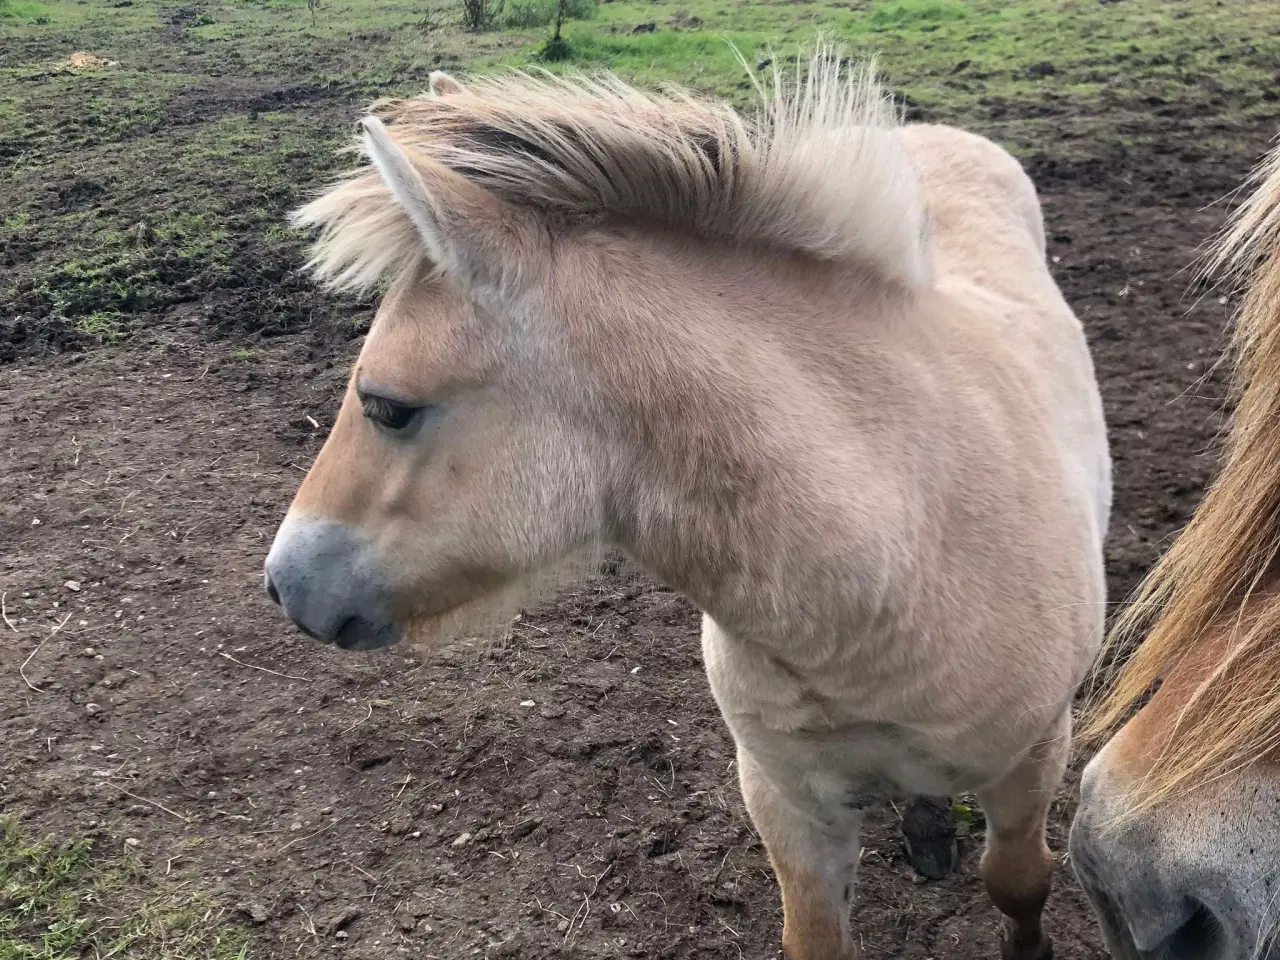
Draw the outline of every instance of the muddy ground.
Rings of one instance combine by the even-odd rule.
[[[776,887],[738,797],[731,745],[706,688],[698,653],[696,613],[678,595],[624,570],[601,576],[522,620],[505,646],[447,651],[425,662],[398,649],[358,656],[321,648],[287,627],[261,591],[261,563],[275,526],[331,422],[357,343],[320,323],[261,338],[237,355],[218,331],[229,297],[270,293],[199,291],[120,346],[62,353],[56,341],[15,349],[0,373],[0,573],[6,619],[0,659],[0,802],[42,830],[136,839],[147,862],[206,882],[240,910],[258,957],[770,958],[777,955],[781,917]],[[1123,597],[1196,504],[1213,462],[1206,455],[1219,420],[1222,382],[1210,373],[1230,304],[1189,290],[1188,265],[1227,207],[1204,208],[1235,190],[1275,129],[1274,118],[1227,131],[1211,110],[1115,102],[1082,119],[1067,104],[1034,106],[1035,122],[1059,110],[1061,132],[1026,161],[1044,197],[1054,271],[1087,326],[1103,385],[1116,462],[1116,506],[1108,553],[1112,598]],[[981,828],[963,842],[960,871],[939,883],[918,883],[903,854],[896,809],[885,805],[868,822],[853,924],[867,957],[995,958],[997,919],[975,875]],[[1063,869],[1047,917],[1062,960],[1104,957],[1082,896]],[[1062,853],[1072,799],[1066,791],[1053,811],[1053,848]],[[1023,107],[991,103],[990,124],[1016,131]],[[1199,141],[1241,145],[1239,149],[1199,149]]]

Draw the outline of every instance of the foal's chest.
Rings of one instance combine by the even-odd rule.
[[[921,715],[920,705],[886,702],[887,687],[850,669],[840,683],[840,697],[832,696],[830,675],[820,684],[787,667],[761,649],[734,643],[708,619],[703,630],[704,657],[712,691],[740,749],[745,749],[770,780],[796,803],[827,820],[840,810],[856,812],[887,796],[945,795],[979,785],[991,775],[957,749],[953,737],[927,734],[924,727],[909,727],[892,719],[894,712]]]

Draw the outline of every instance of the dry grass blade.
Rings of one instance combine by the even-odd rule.
[[[224,652],[219,652],[219,656],[245,667],[283,678],[288,679],[306,682],[311,682],[311,678],[286,674],[267,668],[242,661]]]
[[[0,593],[0,617],[2,617],[5,624],[11,628],[15,633],[19,632],[17,628],[9,618],[7,614],[7,609],[5,602],[8,592]]]
[[[176,818],[185,824],[189,824],[195,821],[193,818],[177,812],[158,802],[135,794],[121,787],[115,786],[121,793],[133,799],[156,808]]]
[[[26,685],[34,692],[40,692],[40,688],[34,685],[25,674],[25,668],[38,653],[47,642],[61,630],[69,620],[72,614],[69,612],[51,631],[49,635],[42,640],[40,642],[27,657],[20,666],[19,671],[21,677]]]

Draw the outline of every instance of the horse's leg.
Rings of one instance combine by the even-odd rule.
[[[746,806],[756,828],[762,838],[781,888],[784,912],[783,950],[787,960],[854,960],[856,953],[849,930],[849,900],[855,873],[859,843],[859,823],[855,816],[843,817],[840,826],[827,828],[806,818],[786,804],[744,751],[739,750],[740,779]]]
[[[1045,839],[1047,811],[1059,786],[1068,757],[1070,740],[1070,714],[1068,710],[1053,728],[1049,738],[1034,747],[1028,756],[1001,781],[978,793],[987,821],[987,844],[981,862],[981,874],[990,898],[1007,919],[1002,952],[1006,960],[1048,960],[1052,955],[1052,941],[1042,930],[1042,912],[1051,888],[1053,860]]]

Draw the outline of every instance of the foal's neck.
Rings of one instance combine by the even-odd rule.
[[[904,379],[893,368],[891,342],[901,338],[902,293],[895,296],[825,264],[720,252],[703,258],[662,258],[661,268],[634,256],[596,303],[582,345],[601,403],[612,480],[607,511],[611,538],[655,574],[681,591],[725,626],[770,623],[772,629],[801,630],[814,618],[879,616],[898,560],[890,549],[903,533],[902,464],[885,451],[884,423]],[[844,613],[813,606],[844,603]]]

